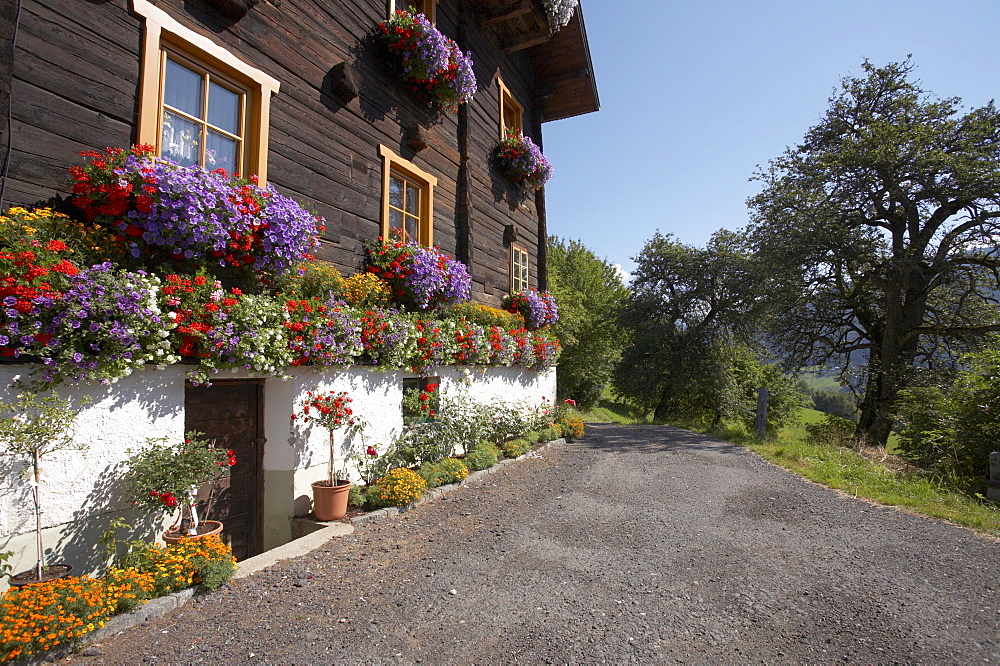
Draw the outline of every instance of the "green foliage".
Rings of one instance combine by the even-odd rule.
[[[450,305],[445,307],[442,313],[442,318],[460,320],[464,319],[470,323],[477,324],[487,329],[493,326],[497,326],[504,330],[508,330],[525,327],[524,317],[517,313],[513,313],[494,307],[472,302],[464,302]],[[559,306],[562,311],[562,303],[560,302]]]
[[[815,408],[820,411],[847,419],[856,419],[857,408],[855,400],[851,393],[844,391],[834,391],[812,390],[809,394]]]
[[[844,380],[853,372],[861,400],[859,423],[872,442],[887,443],[897,390],[912,385],[915,368],[947,365],[997,323],[996,291],[1000,255],[987,248],[997,233],[1000,208],[1000,114],[992,103],[962,113],[958,99],[937,99],[909,78],[914,67],[909,61],[877,67],[865,61],[863,77],[846,77],[821,121],[809,130],[800,145],[790,147],[757,176],[764,190],[750,201],[753,220],[749,230],[760,264],[762,302],[770,305],[770,343],[794,366],[826,365],[842,367]],[[852,353],[865,350],[865,371],[851,366]]]
[[[363,506],[366,502],[365,494],[361,487],[353,483],[349,491],[348,505],[352,507],[358,507]]]
[[[526,439],[512,439],[499,444],[500,449],[507,458],[516,458],[532,450],[532,446]]]
[[[90,401],[82,401],[79,407],[74,407],[71,400],[62,398],[54,392],[42,398],[30,391],[19,395],[16,401],[0,406],[0,455],[39,457],[61,450],[82,450],[87,448],[86,441],[76,439],[72,430],[80,408]]]
[[[966,355],[962,359],[963,367],[950,382],[930,386],[912,387],[901,392],[897,408],[899,419],[899,438],[897,446],[902,456],[914,463],[952,481],[961,487],[974,491],[980,489],[989,474],[989,452],[997,450],[1000,439],[1000,350],[995,349]]]
[[[214,442],[201,438],[203,433],[191,431],[186,433],[183,442],[169,444],[167,438],[150,438],[142,448],[135,452],[128,450],[127,470],[123,478],[133,501],[150,511],[165,511],[179,505],[189,505],[191,488],[224,477],[236,461],[230,450],[215,448]]]
[[[835,446],[853,448],[858,444],[855,435],[856,424],[851,420],[831,414],[826,414],[822,422],[806,424],[805,429],[807,433],[807,441],[814,444],[829,444]]]
[[[558,396],[560,401],[569,398],[575,399],[582,408],[587,409],[595,404],[610,382],[613,370],[620,356],[625,337],[617,321],[617,308],[628,292],[616,268],[608,262],[600,259],[580,242],[550,237],[548,245],[549,292],[558,299],[560,320],[552,327],[564,347],[558,365]]]
[[[550,426],[538,431],[538,442],[549,442],[558,439],[562,436],[561,432],[557,427]],[[531,445],[530,439],[528,441]]]
[[[279,278],[276,291],[285,299],[306,300],[317,298],[324,302],[340,298],[344,292],[344,280],[334,265],[324,261],[310,261],[301,264],[288,271]]]
[[[445,458],[437,462],[423,465],[415,471],[427,482],[428,487],[432,488],[461,481],[469,475],[469,469],[464,462],[455,458]]]
[[[495,465],[499,459],[501,452],[497,446],[489,442],[481,441],[475,448],[465,454],[464,461],[469,468],[476,471],[485,470]]]

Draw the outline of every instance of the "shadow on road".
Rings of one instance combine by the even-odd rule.
[[[660,453],[675,453],[681,451],[710,451],[718,455],[746,455],[746,449],[711,437],[672,426],[655,425],[587,424],[586,437],[579,443],[589,448],[611,452],[624,451],[655,454]]]

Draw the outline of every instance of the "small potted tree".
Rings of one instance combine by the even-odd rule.
[[[75,439],[72,428],[80,409],[74,408],[71,400],[62,398],[54,392],[43,398],[30,391],[19,395],[15,402],[0,407],[0,455],[30,458],[35,521],[37,562],[34,569],[10,576],[10,584],[16,586],[56,579],[68,575],[73,567],[68,564],[47,564],[42,539],[41,498],[41,461],[43,457],[60,450],[85,450],[88,443]],[[88,404],[89,400],[83,400],[80,405]]]
[[[306,424],[314,423],[328,430],[329,454],[328,479],[312,483],[315,517],[320,521],[340,520],[346,513],[351,484],[345,471],[338,470],[335,463],[335,431],[344,428],[348,437],[364,429],[364,422],[355,416],[351,407],[352,400],[345,391],[331,392],[308,391],[305,399],[299,411],[292,414],[291,418]]]
[[[125,479],[134,502],[152,511],[178,510],[176,520],[163,535],[165,543],[175,543],[185,538],[205,536],[222,532],[223,524],[218,521],[200,519],[196,507],[198,487],[204,483],[216,481],[228,476],[231,467],[238,463],[233,451],[214,447],[214,441],[202,439],[203,433],[191,431],[180,444],[169,444],[167,438],[150,438],[138,452],[126,451],[130,456]]]

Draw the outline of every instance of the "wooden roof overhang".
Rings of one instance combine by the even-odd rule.
[[[509,54],[526,49],[531,61],[535,83],[535,102],[541,112],[543,123],[597,111],[600,106],[581,6],[578,6],[570,22],[554,34],[548,27],[544,10],[539,0],[476,0],[484,16],[483,25],[493,29],[504,51]]]
[[[543,123],[598,111],[600,107],[598,93],[582,11],[579,6],[568,24],[552,36],[549,41],[531,48],[529,52],[535,77],[535,93],[536,103],[541,110]]]

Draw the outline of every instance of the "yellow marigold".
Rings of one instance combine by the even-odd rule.
[[[372,273],[365,272],[352,275],[344,281],[344,297],[347,303],[354,306],[365,308],[387,307],[391,299],[391,289],[387,283]]]
[[[427,488],[427,482],[415,472],[405,468],[397,468],[390,471],[384,476],[374,483],[370,492],[379,503],[398,506],[412,502],[420,498]]]

